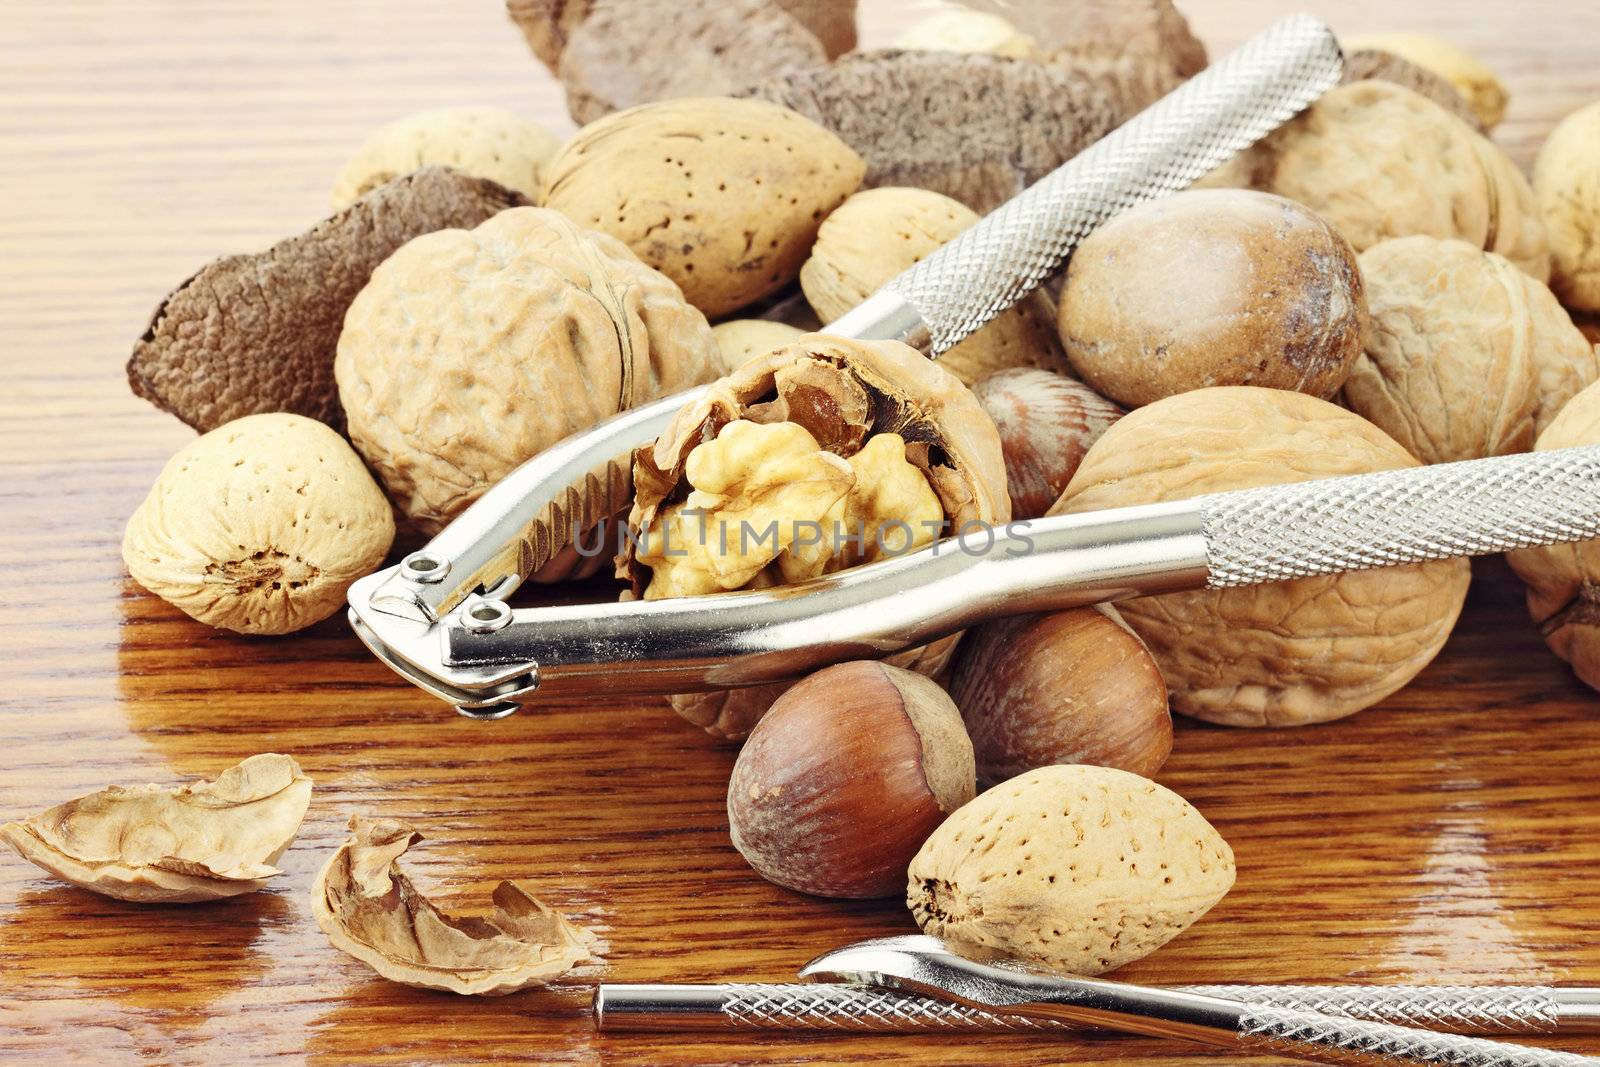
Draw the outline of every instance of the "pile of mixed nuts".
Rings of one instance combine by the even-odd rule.
[[[245,634],[288,634],[334,614],[352,581],[380,566],[397,538],[435,533],[525,459],[623,410],[707,382],[711,388],[633,459],[634,495],[615,568],[622,595],[654,599],[792,584],[910,550],[959,529],[1270,484],[1600,441],[1600,100],[1565,118],[1540,152],[1531,183],[1486,135],[1506,110],[1507,92],[1481,62],[1440,40],[1406,34],[1350,42],[1347,82],[1190,190],[1125,212],[1085,239],[1060,277],[933,362],[904,345],[811,333],[1206,64],[1205,51],[1170,2],[971,0],[931,8],[895,50],[855,52],[854,0],[671,1],[543,0],[507,0],[510,13],[586,125],[566,143],[515,115],[489,108],[426,110],[373,132],[334,181],[334,214],[263,252],[210,263],[162,302],[127,366],[133,390],[203,432],[172,459],[128,524],[122,553],[135,580],[201,622]],[[1468,592],[1469,564],[1454,560],[1247,588],[1179,593],[995,622],[883,660],[838,664],[796,684],[673,697],[675,710],[716,737],[744,741],[727,792],[731,843],[773,883],[825,897],[905,896],[923,930],[1079,974],[1098,973],[1149,954],[1203,915],[1233,884],[1232,851],[1194,807],[1153,781],[1174,744],[1170,711],[1232,726],[1298,726],[1353,715],[1409,683],[1445,644]],[[194,787],[110,789],[6,826],[0,836],[56,876],[116,897],[174,903],[259,889],[305,814],[312,786],[289,756],[267,754]],[[360,818],[313,888],[315,915],[336,945],[396,980],[464,993],[501,993],[550,979],[586,957],[590,940],[515,882],[502,883],[487,919],[440,913],[394,866],[418,836],[404,824]],[[1514,552],[1536,626],[1580,677],[1600,688],[1599,547],[1592,543]]]

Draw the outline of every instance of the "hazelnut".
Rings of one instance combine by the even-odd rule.
[[[1547,287],[1499,256],[1462,241],[1415,236],[1378,243],[1359,259],[1372,315],[1362,355],[1342,391],[1345,405],[1390,435],[1425,464],[1525,452],[1566,401],[1600,376],[1596,354]]]
[[[928,934],[1075,974],[1097,974],[1147,956],[1182,932],[1225,896],[1235,881],[1234,855],[1227,843],[1197,810],[1171,790],[1134,774],[1110,768],[1056,765],[1031,771],[987,791],[942,822],[911,861],[907,874],[907,904],[921,929]]]
[[[1538,206],[1548,233],[1553,258],[1551,287],[1569,307],[1586,311],[1600,311],[1600,100],[1568,115],[1556,127],[1538,153],[1534,169],[1533,184]]]
[[[800,269],[799,278],[806,299],[823,322],[835,320],[901,273],[978,221],[977,213],[954,199],[926,189],[881,187],[853,194],[823,221],[809,258]],[[967,385],[990,372],[1022,365],[1067,369],[1051,325],[1055,310],[1042,290],[1024,298],[939,357],[939,364]]]
[[[997,427],[1004,457],[1013,519],[1030,519],[1044,516],[1070,481],[1089,448],[1125,411],[1082,383],[1049,370],[1021,367],[1000,371],[974,384],[972,391]]]
[[[1342,44],[1347,53],[1368,50],[1379,50],[1395,55],[1444,79],[1468,104],[1477,121],[1485,130],[1494,128],[1504,116],[1510,95],[1492,70],[1469,52],[1449,42],[1429,35],[1410,33],[1384,33],[1343,38]]]
[[[946,815],[970,801],[975,793],[973,750],[953,702],[934,682],[919,674],[869,660],[829,666],[788,689],[756,726],[739,755],[729,784],[728,813],[732,843],[759,874],[781,886],[821,896],[866,899],[894,895],[903,888],[905,866]]]
[[[1099,392],[1126,406],[1138,406],[1195,388],[1218,385],[1257,385],[1326,397],[1337,390],[1360,352],[1367,311],[1353,249],[1335,229],[1304,206],[1278,196],[1246,190],[1208,189],[1183,192],[1136,207],[1113,218],[1084,240],[1070,261],[1059,305],[1058,326],[1067,355],[1078,375]]]
[[[1367,707],[1407,684],[1441,649],[1458,617],[1471,575],[1467,559],[1455,559],[1241,588],[1173,593],[1122,601],[1117,609],[1151,649],[1166,681],[1173,710],[1209,721],[1245,726],[1291,726],[1335,719]],[[1132,412],[1114,424],[1090,451],[1051,513],[1072,513],[1190,498],[1212,492],[1416,466],[1418,462],[1384,432],[1350,412],[1300,393],[1247,387],[1221,387],[1180,394]]]
[[[1502,255],[1542,282],[1550,276],[1549,248],[1528,181],[1502,150],[1467,123],[1421,95],[1383,79],[1369,79],[1336,87],[1262,141],[1257,176],[1260,187],[1303,203],[1327,219],[1360,252],[1385,239],[1416,234],[1464,240]]]
[[[1092,764],[1152,776],[1165,762],[1172,748],[1172,727],[1165,684],[1149,649],[1110,606],[1094,606],[1051,614],[1020,616],[983,624],[968,632],[956,650],[948,680],[949,693],[960,710],[973,745],[980,781],[990,785],[1051,764]]]
[[[1589,686],[1600,691],[1600,539],[1583,542],[1519,550],[1507,554],[1509,565],[1527,585],[1527,610],[1549,647],[1572,666],[1574,673]],[[1536,451],[1600,444],[1600,383],[1593,384],[1572,398],[1537,439]]]

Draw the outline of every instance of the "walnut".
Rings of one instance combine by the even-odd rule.
[[[1424,96],[1481,132],[1485,131],[1485,126],[1466,98],[1448,81],[1432,71],[1394,53],[1376,48],[1353,49],[1345,42],[1345,68],[1342,81],[1348,83],[1373,78],[1389,81]]]
[[[1543,282],[1549,275],[1549,251],[1528,182],[1505,153],[1464,122],[1417,94],[1385,80],[1366,80],[1336,87],[1265,139],[1257,179],[1262,188],[1302,202],[1337,226],[1359,253],[1384,239],[1418,234],[1464,240],[1502,255]]]
[[[1527,451],[1565,402],[1600,376],[1600,364],[1592,348],[1548,289],[1503,258],[1461,241],[1416,236],[1378,243],[1360,256],[1361,271],[1367,280],[1371,321],[1363,356],[1356,364],[1342,392],[1346,405],[1394,438],[1425,464]]]
[[[128,523],[121,550],[130,575],[141,585],[205,624],[248,634],[284,634],[312,625],[342,609],[349,585],[383,561],[396,533],[391,507],[348,443],[327,426],[295,414],[263,414],[235,420],[194,440],[170,460]]]
[[[253,255],[223,257],[206,266],[162,301],[126,365],[131,391],[203,433],[244,415],[280,411],[305,415],[341,428],[344,420],[331,367],[348,306],[380,263],[413,237],[450,227],[474,226],[502,210],[526,203],[520,193],[443,167],[427,167],[376,188],[349,207],[304,232]]]
[[[1600,311],[1600,101],[1573,112],[1560,122],[1541,148],[1534,167],[1534,191],[1548,233],[1553,256],[1552,287],[1567,306],[1584,311]]]
[[[958,201],[929,190],[901,187],[882,187],[853,194],[823,221],[810,257],[800,269],[800,283],[810,305],[824,322],[835,320],[893,278],[978,221],[978,215]],[[1067,367],[1051,328],[1054,310],[1043,291],[1029,295],[940,357],[940,364],[968,385],[995,371],[1015,366],[1035,366],[1064,371]]]
[[[1045,64],[988,55],[924,51],[879,51],[849,55],[825,67],[776,77],[738,93],[770,100],[795,110],[833,131],[866,161],[865,186],[912,186],[941,192],[982,213],[994,209],[1110,131],[1133,113],[1104,86],[1085,74]]]
[[[578,225],[605,232],[626,243],[639,258],[677,283],[690,303],[716,318],[772,294],[794,280],[825,216],[859,186],[865,164],[835,135],[800,115],[764,101],[692,97],[642,106],[593,122],[569,141],[546,168],[543,205],[563,212]]]
[[[172,903],[217,900],[258,890],[279,871],[273,866],[296,835],[309,804],[313,784],[290,756],[262,753],[224,770],[216,779],[179,787],[150,786],[112,787],[61,804],[21,821],[0,825],[0,837],[26,859],[67,882],[113,898],[144,903]]]
[[[1470,53],[1446,41],[1429,35],[1409,33],[1384,33],[1344,38],[1342,43],[1348,53],[1369,50],[1380,50],[1397,56],[1442,78],[1468,103],[1472,114],[1484,130],[1493,129],[1504,116],[1510,96],[1492,70]]]
[[[787,344],[803,335],[806,331],[783,322],[760,319],[735,319],[722,322],[711,328],[719,355],[718,368],[720,374],[728,374],[749,359]]]
[[[1600,689],[1600,539],[1513,551],[1506,556],[1511,567],[1526,584],[1528,611],[1550,649],[1571,665],[1577,677],[1594,689]],[[1537,439],[1535,450],[1548,450],[1600,444],[1600,382],[1583,389],[1564,406]]]
[[[1120,613],[1151,649],[1167,681],[1173,710],[1209,721],[1244,726],[1290,726],[1341,718],[1376,702],[1408,683],[1442,647],[1461,609],[1470,577],[1468,561],[1458,559],[1234,589],[1174,593],[1119,602]],[[1305,394],[1251,387],[1217,387],[1183,393],[1136,410],[1116,422],[1092,447],[1052,513],[1076,513],[1192,497],[1206,493],[1418,465],[1403,448],[1360,417]]]
[[[589,935],[538,900],[523,882],[503,880],[493,892],[494,911],[486,917],[448,915],[421,894],[395,863],[422,836],[402,822],[357,816],[350,818],[351,835],[322,868],[311,890],[311,909],[318,924],[334,945],[386,978],[406,985],[465,994],[501,995],[550,982],[589,958]]]
[[[668,279],[639,262],[620,242],[604,234],[581,230],[557,211],[525,207],[502,213],[474,230],[444,230],[409,243],[383,264],[351,305],[334,368],[354,444],[377,472],[397,507],[426,532],[436,532],[516,466],[557,441],[637,404],[676,392],[715,376],[715,347],[708,325]]]
[[[1328,397],[1337,391],[1360,353],[1367,312],[1354,252],[1336,230],[1304,206],[1271,194],[1242,190],[1210,189],[1181,192],[1125,211],[1095,230],[1072,255],[1060,300],[1058,322],[1062,343],[1077,375],[1098,392],[1126,406],[1139,406],[1179,392],[1212,385],[1258,385]]]
[[[542,167],[561,144],[553,134],[508,110],[491,107],[429,108],[382,126],[369,135],[340,172],[333,191],[333,206],[337,211],[386,182],[428,165],[446,165],[471,176],[491,180],[531,199],[537,196]]]
[[[703,398],[681,411],[653,446],[635,452],[634,465],[635,500],[629,516],[630,537],[618,562],[618,576],[630,581],[635,594],[646,595],[655,577],[648,534],[682,512],[676,508],[702,489],[693,464],[729,425],[741,423],[802,428],[819,450],[796,449],[811,478],[833,478],[843,460],[849,482],[812,528],[790,540],[788,561],[770,551],[771,563],[754,575],[747,586],[782,584],[799,577],[835,569],[888,552],[899,553],[940,529],[947,533],[973,522],[1001,525],[1010,519],[1004,464],[996,429],[970,392],[950,374],[909,347],[893,342],[853,341],[815,333],[750,361],[714,384]],[[718,736],[742,737],[786,685],[674,698],[674,707]],[[947,639],[899,654],[888,661],[931,675],[943,667],[955,640]],[[793,430],[783,428],[777,437],[807,445]],[[737,429],[735,439],[759,440],[754,429]],[[812,544],[791,548],[794,539],[822,544],[827,551]]]

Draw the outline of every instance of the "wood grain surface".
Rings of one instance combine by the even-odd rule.
[[[1242,1061],[1153,1040],[960,1037],[596,1036],[586,1014],[594,981],[784,980],[809,956],[850,939],[911,929],[897,903],[835,904],[777,890],[750,872],[727,843],[722,792],[733,754],[660,707],[557,708],[492,724],[471,723],[394,678],[335,620],[294,638],[255,641],[205,630],[128,581],[117,554],[122,525],[167,457],[192,434],[127,393],[122,362],[158,298],[213,255],[262,247],[324,215],[332,174],[375,123],[423,106],[484,102],[512,107],[569,130],[559,93],[493,1],[6,0],[0,31],[0,347],[9,378],[0,392],[0,819],[17,817],[106,784],[209,775],[250,753],[292,752],[318,783],[310,814],[270,891],[216,905],[139,908],[59,885],[8,853],[0,856],[0,1056],[17,1063],[328,1062],[1114,1063],[1148,1065]],[[1600,698],[1575,682],[1529,629],[1516,582],[1498,560],[1481,564],[1465,615],[1446,650],[1409,690],[1350,720],[1307,730],[1240,732],[1183,722],[1163,781],[1191,799],[1237,848],[1239,886],[1202,924],[1123,976],[1137,981],[1456,981],[1600,983],[1600,816],[1595,815]],[[497,879],[518,876],[601,937],[601,959],[552,990],[479,1001],[395,987],[329,947],[308,913],[308,884],[356,811],[409,818],[429,835],[409,864],[420,884],[460,906],[479,905]],[[1502,0],[1312,3],[1341,30],[1434,29],[1476,50],[1501,72],[1514,97],[1498,139],[1523,166],[1556,119],[1600,94],[1600,8],[1590,0],[1511,4]],[[1216,53],[1287,10],[1280,0],[1191,0],[1183,5]],[[888,42],[912,5],[863,0],[863,40]],[[1600,1054],[1600,1039],[1551,1043]]]

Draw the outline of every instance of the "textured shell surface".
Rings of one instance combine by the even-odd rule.
[[[1028,960],[1072,974],[1098,974],[1149,955],[1190,926],[1228,893],[1236,876],[1232,850],[1205,818],[1181,797],[1155,782],[1121,770],[1080,765],[1041,767],[992,788],[951,815],[930,837],[908,868],[907,903],[925,933]]]
[[[561,145],[557,137],[539,125],[506,109],[480,106],[430,109],[408,115],[376,129],[357,149],[336,178],[332,197],[334,209],[341,209],[369,191],[393,179],[429,165],[446,165],[472,176],[492,180],[531,199],[538,195],[542,167]]]
[[[236,419],[198,438],[173,456],[127,524],[121,550],[130,575],[140,584],[203,623],[247,634],[282,634],[308,627],[342,608],[349,585],[381,564],[394,538],[395,526],[390,505],[350,445],[327,425],[301,416],[277,412]]]
[[[1173,710],[1208,721],[1241,726],[1290,726],[1336,719],[1367,707],[1408,683],[1440,651],[1459,614],[1471,576],[1468,560],[1450,560],[1240,588],[1172,593],[1119,602],[1119,612],[1151,648],[1167,681]],[[1415,466],[1417,460],[1376,426],[1335,405],[1300,393],[1242,386],[1202,389],[1168,398],[1123,416],[1092,448],[1051,513],[1064,514],[1183,499],[1213,492]]]

